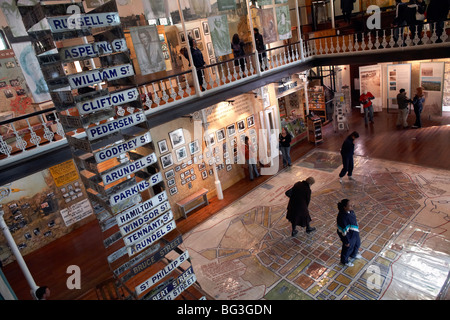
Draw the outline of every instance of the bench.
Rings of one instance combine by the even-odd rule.
[[[184,218],[187,218],[187,214],[203,204],[207,205],[209,204],[207,196],[208,190],[204,188],[203,188],[191,195],[181,200],[176,203],[180,208],[184,216]],[[202,202],[186,210],[186,206],[200,198],[204,198]]]

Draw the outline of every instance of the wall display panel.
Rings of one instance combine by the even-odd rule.
[[[375,98],[372,101],[374,112],[382,112],[382,88],[381,84],[382,80],[381,75],[381,65],[373,65],[371,66],[364,66],[359,68],[360,89],[362,93],[365,88],[369,93],[370,91]],[[361,113],[364,113],[363,108],[361,108]]]
[[[266,44],[271,43],[277,41],[277,37],[276,22],[274,13],[273,8],[269,8],[271,9],[264,9],[260,10],[261,19],[262,25],[262,33],[261,31],[259,32],[263,35],[264,43]]]
[[[392,65],[387,65],[387,91],[389,107],[392,108],[398,108],[396,98],[398,94],[400,89],[404,88],[409,95],[411,92],[411,64],[394,64]]]
[[[423,115],[429,115],[442,116],[442,102],[444,79],[444,72],[445,62],[421,62],[420,65],[420,86],[423,88],[425,100],[423,110]],[[415,88],[413,88],[414,92],[411,93],[411,99],[415,93]]]
[[[69,160],[60,164],[0,187],[1,198],[0,203],[4,212],[5,221],[23,256],[42,247],[50,242],[63,236],[84,224],[94,219],[93,209],[88,200],[86,191],[73,160]],[[12,262],[14,258],[2,233],[0,239],[0,259],[4,265]]]
[[[232,53],[230,42],[230,36],[228,26],[228,22],[227,15],[220,15],[216,16],[208,17],[208,24],[210,28],[210,33],[214,49],[216,56],[220,56],[227,55]]]
[[[277,29],[278,35],[280,40],[284,40],[289,39],[292,37],[291,27],[291,23],[289,10],[289,6],[280,6],[275,8],[276,12],[277,25]]]
[[[145,75],[165,70],[166,68],[165,59],[163,53],[156,26],[150,26],[130,28],[130,32],[131,36],[142,75]]]

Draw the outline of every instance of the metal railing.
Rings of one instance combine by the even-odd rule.
[[[429,48],[435,46],[448,47],[449,41],[447,34],[450,30],[445,22],[442,34],[436,23],[423,24],[423,33],[413,26],[406,26],[357,34],[332,36],[315,38],[304,41],[292,43],[239,57],[204,66],[195,73],[191,70],[186,71],[147,82],[139,85],[145,116],[151,115],[156,112],[169,110],[184,102],[213,94],[218,91],[237,86],[245,82],[255,80],[275,71],[307,61],[315,57],[326,56],[335,56],[373,52],[387,52],[400,51],[415,47]],[[45,110],[0,122],[0,167],[4,166],[62,145],[66,143],[66,135],[84,135],[75,131],[65,133],[54,107]],[[196,92],[192,76],[201,77],[202,89]],[[125,110],[119,106],[116,111],[118,116],[123,115],[126,111],[130,113],[134,110]]]

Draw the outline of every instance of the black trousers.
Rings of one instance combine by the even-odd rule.
[[[421,119],[421,115],[422,109],[418,107],[414,106],[414,111],[416,119],[414,125],[415,126],[419,127],[420,129],[422,126]]]
[[[340,179],[341,178],[347,173],[348,173],[348,176],[352,176],[352,174],[354,166],[353,155],[350,156],[341,154],[342,157],[343,167],[339,175]]]
[[[349,258],[355,258],[358,252],[360,245],[360,240],[359,236],[355,239],[356,240],[351,242],[349,247],[348,247],[343,244],[342,247],[340,260],[342,264],[346,264],[348,262]]]

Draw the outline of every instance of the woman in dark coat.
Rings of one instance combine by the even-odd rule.
[[[316,228],[310,227],[310,223],[311,219],[308,208],[310,202],[311,196],[311,191],[310,187],[315,182],[314,178],[310,177],[305,180],[295,183],[292,189],[292,193],[288,204],[286,217],[288,221],[290,221],[292,225],[292,236],[294,236],[299,232],[296,230],[296,226],[306,227],[307,234],[316,230]]]

